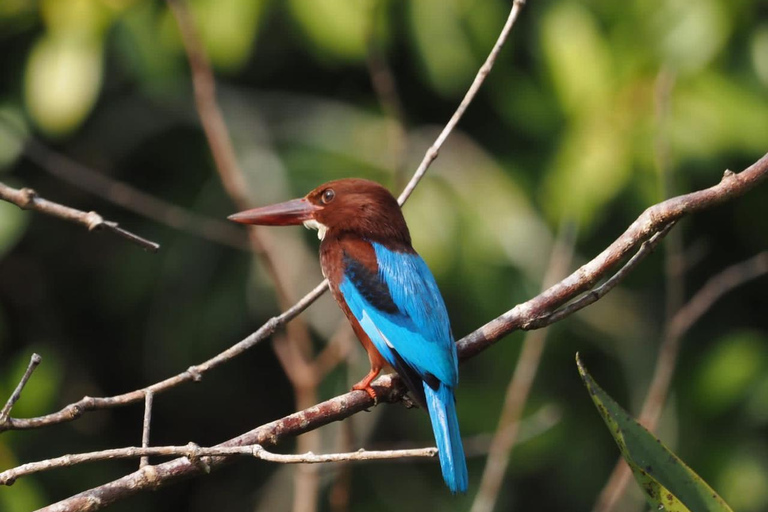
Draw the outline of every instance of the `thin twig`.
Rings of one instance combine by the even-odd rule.
[[[538,369],[549,329],[545,328],[527,333],[515,369],[508,385],[502,410],[500,415],[497,429],[491,441],[485,467],[478,490],[471,508],[471,512],[491,512],[495,506],[511,455],[512,449],[516,442],[522,413]],[[565,224],[554,246],[548,267],[542,282],[542,291],[566,275],[572,260],[575,238],[573,225]]]
[[[75,420],[86,412],[128,405],[143,400],[147,392],[157,393],[165,391],[186,382],[196,382],[201,380],[205,373],[236,357],[270,336],[280,327],[297,316],[321,295],[327,286],[327,281],[323,281],[300,301],[280,315],[270,319],[258,330],[220,354],[198,365],[190,367],[186,371],[142,389],[111,397],[96,398],[87,396],[76,402],[65,407],[57,412],[34,418],[23,419],[11,418],[4,424],[0,424],[0,433],[6,430],[14,430],[31,429]]]
[[[145,401],[143,422],[142,435],[142,448],[148,448],[150,444],[150,437],[151,423],[153,404],[154,393],[148,390],[145,394]],[[140,468],[141,468],[149,464],[149,456],[142,456],[140,462]]]
[[[490,72],[518,17],[520,11],[525,4],[525,0],[514,0],[510,13],[502,30],[486,60],[478,72],[474,80],[457,109],[432,145],[428,150],[413,176],[399,197],[398,202],[403,205],[425,174],[430,165],[437,157],[440,149],[452,131],[461,119],[467,109],[474,99],[483,83]]]
[[[194,442],[183,446],[141,447],[129,447],[77,454],[72,454],[36,462],[28,463],[0,473],[0,485],[12,485],[18,478],[45,471],[87,463],[108,460],[142,458],[151,456],[174,457],[185,457],[191,461],[200,461],[205,457],[230,456],[248,456],[270,462],[284,464],[314,464],[359,461],[383,460],[422,457],[436,457],[437,449],[433,447],[402,450],[368,451],[361,449],[356,452],[324,454],[315,454],[311,452],[300,454],[278,454],[267,451],[262,445],[199,447]]]
[[[10,202],[25,210],[33,210],[83,225],[90,231],[107,230],[151,252],[156,252],[161,248],[159,244],[143,238],[118,226],[117,222],[107,221],[94,211],[86,212],[62,205],[42,198],[33,190],[29,188],[15,189],[0,182],[0,199]]]
[[[768,251],[764,251],[747,260],[731,266],[711,278],[707,282],[675,315],[667,325],[657,359],[654,374],[641,410],[639,420],[649,431],[654,431],[657,425],[663,409],[674,372],[675,365],[683,336],[721,297],[747,282],[768,274]],[[620,458],[611,474],[594,507],[594,511],[607,512],[614,507],[623,493],[632,473]]]
[[[20,399],[23,390],[35,369],[41,363],[42,358],[38,353],[33,353],[24,374],[20,380],[14,391],[7,401],[0,413],[0,425],[3,425],[8,419],[11,411],[16,402]]]

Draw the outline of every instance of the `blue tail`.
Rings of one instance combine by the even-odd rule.
[[[467,492],[468,479],[466,462],[456,412],[453,389],[440,383],[438,390],[434,390],[425,382],[424,389],[426,397],[426,401],[438,450],[443,477],[446,484],[454,495],[458,492],[463,493]]]

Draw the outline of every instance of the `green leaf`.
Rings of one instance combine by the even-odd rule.
[[[635,420],[608,395],[590,376],[577,354],[576,359],[580,374],[597,408],[618,445],[623,456],[632,470],[649,503],[654,509],[676,512],[708,512],[731,511],[731,509],[714,490],[659,440]]]
[[[695,398],[699,406],[710,416],[721,414],[729,408],[747,399],[752,393],[768,365],[768,348],[766,348],[766,338],[756,331],[741,331],[732,333],[720,339],[715,346],[708,350],[697,370],[693,379]]]
[[[366,54],[366,44],[373,11],[371,2],[365,1],[329,0],[290,0],[290,6],[294,17],[301,27],[311,43],[310,48],[321,53],[323,57],[330,57],[349,61],[362,60]]]
[[[265,0],[195,0],[188,3],[211,63],[219,69],[230,71],[238,70],[246,63],[252,52],[257,31],[265,6]]]
[[[451,97],[461,93],[466,90],[482,61],[473,55],[470,41],[464,27],[465,17],[457,0],[419,0],[408,4],[412,35],[421,59],[422,68],[435,91],[442,96]]]
[[[557,95],[564,110],[571,115],[589,114],[591,110],[602,107],[612,95],[613,82],[611,54],[608,42],[600,32],[597,21],[590,11],[579,2],[556,2],[543,18],[541,41],[549,73]]]
[[[25,82],[25,97],[27,107],[32,118],[39,127],[50,134],[60,135],[70,132],[79,126],[90,112],[95,103],[102,85],[103,59],[103,41],[97,38],[67,33],[60,34],[56,33],[43,37],[36,43],[27,63]]]

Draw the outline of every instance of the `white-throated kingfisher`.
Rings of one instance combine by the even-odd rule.
[[[416,401],[427,408],[430,416],[444,480],[452,492],[467,492],[467,470],[456,411],[454,390],[458,382],[458,357],[445,305],[432,274],[424,261],[412,247],[409,231],[397,201],[387,189],[374,182],[361,179],[341,179],[321,185],[302,198],[246,211],[230,216],[230,220],[246,224],[271,225],[303,225],[319,230],[321,267],[333,295],[369,356],[371,371],[353,389],[366,391],[375,401],[376,395],[371,384],[386,364],[391,365],[403,379]]]

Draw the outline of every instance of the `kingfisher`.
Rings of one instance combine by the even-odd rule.
[[[417,402],[428,410],[437,447],[443,478],[452,493],[466,493],[468,481],[466,462],[458,422],[454,394],[458,381],[458,356],[444,301],[428,266],[412,247],[410,234],[398,202],[386,188],[373,181],[350,178],[331,181],[316,188],[302,198],[249,210],[229,216],[230,220],[245,224],[286,226],[302,224],[319,232],[321,268],[334,298],[347,318],[369,357],[371,371],[352,389],[365,391],[376,402],[376,393],[371,384],[387,364],[396,370]]]

